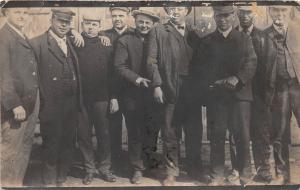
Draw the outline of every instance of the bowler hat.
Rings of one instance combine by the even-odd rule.
[[[55,16],[57,19],[67,21],[72,21],[72,17],[76,14],[74,12],[67,8],[54,8],[52,9],[51,9],[53,16]]]
[[[227,6],[228,5],[224,6],[213,6],[213,10],[215,14],[227,14],[234,13],[235,9],[234,10],[234,6],[229,6],[231,5]]]
[[[138,9],[133,11],[132,14],[135,18],[137,14],[138,15],[144,15],[148,16],[152,18],[154,22],[158,22],[160,19],[160,18],[157,13],[154,9],[155,8],[145,7],[141,7]]]
[[[111,11],[115,10],[119,10],[129,13],[130,12],[130,8],[128,7],[110,7],[109,10]]]

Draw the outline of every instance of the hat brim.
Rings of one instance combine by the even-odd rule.
[[[157,16],[143,11],[138,10],[134,10],[132,13],[133,17],[136,17],[138,15],[145,15],[153,19],[154,22],[158,22],[160,19],[161,18]]]
[[[191,13],[192,9],[192,7],[190,6],[186,6],[187,9],[188,7],[188,11],[187,15],[189,15]],[[169,6],[165,6],[164,9],[164,10],[167,14],[168,12],[167,10]]]

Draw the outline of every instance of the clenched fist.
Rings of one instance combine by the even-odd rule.
[[[19,106],[15,108],[11,111],[13,111],[15,120],[20,121],[21,121],[25,120],[26,116],[26,112],[24,108],[21,106]]]

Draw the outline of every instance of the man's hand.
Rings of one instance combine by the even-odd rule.
[[[21,121],[25,120],[26,116],[26,112],[24,108],[21,106],[19,106],[15,108],[11,111],[13,111],[15,120],[20,121]]]
[[[112,46],[110,39],[106,36],[99,36],[100,40],[102,44],[102,45],[107,46]]]
[[[156,87],[154,90],[154,95],[153,93],[154,97],[154,98],[157,103],[161,103],[162,105],[163,101],[163,93],[160,87]]]
[[[142,87],[148,88],[149,87],[148,83],[152,82],[151,81],[145,78],[140,77],[138,78],[137,79],[135,82],[137,86]]]
[[[118,100],[116,99],[111,99],[110,102],[110,112],[111,114],[116,113],[119,109]]]
[[[71,32],[74,37],[74,42],[77,47],[84,47],[84,40],[80,33],[79,34],[76,30],[72,29]]]
[[[239,79],[237,77],[233,76],[232,76],[230,77],[229,77],[225,79],[225,84],[224,82],[225,87],[231,89],[235,89],[238,83],[239,83]]]

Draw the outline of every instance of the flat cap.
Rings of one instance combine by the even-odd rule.
[[[115,10],[119,10],[129,13],[130,12],[130,8],[128,7],[110,7],[109,10],[111,11]]]
[[[235,11],[233,4],[232,6],[225,5],[227,6],[213,6],[213,10],[215,14],[227,14],[234,13]]]
[[[73,17],[76,14],[73,11],[67,8],[54,8],[52,9],[51,9],[53,16],[54,16],[61,20],[67,21],[71,21]]]
[[[239,9],[237,10],[248,11],[252,11],[256,10],[257,6],[257,3],[256,2],[252,2],[246,5],[241,5],[237,7]]]
[[[135,18],[137,14],[138,15],[145,15],[152,18],[154,22],[158,22],[160,20],[160,16],[159,18],[157,11],[155,11],[155,9],[151,7],[140,7],[139,9],[135,10],[133,10],[132,14]]]
[[[83,20],[93,21],[97,21],[100,22],[101,20],[101,19],[100,15],[94,12],[90,12],[88,13],[84,13],[82,17]]]
[[[172,4],[168,4],[167,6],[164,6],[164,9],[166,13],[168,12],[168,8],[171,7],[176,7],[176,5],[173,6]],[[192,10],[192,6],[188,5],[182,7],[186,7],[188,10],[187,16],[188,15],[190,14]]]

